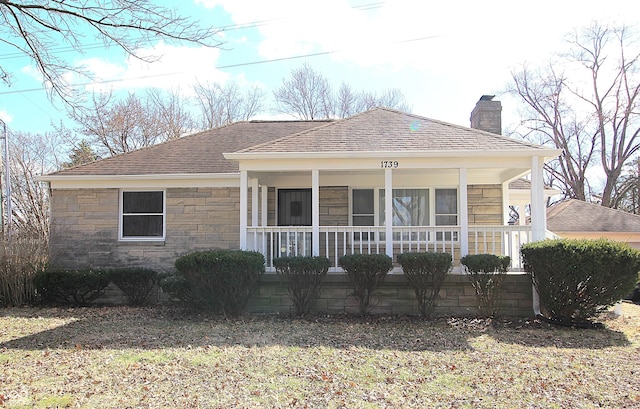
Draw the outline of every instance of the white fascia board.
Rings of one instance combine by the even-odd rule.
[[[45,175],[38,177],[38,180],[49,183],[50,187],[54,189],[95,188],[132,188],[149,187],[166,188],[189,187],[235,187],[239,186],[239,173],[222,173],[216,174],[210,173],[204,174],[156,174],[134,175]]]

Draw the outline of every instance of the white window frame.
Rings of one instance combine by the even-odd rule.
[[[155,242],[164,241],[166,237],[166,189],[154,189],[150,188],[148,189],[121,189],[119,193],[119,210],[118,233],[119,241],[136,241]],[[125,214],[123,212],[123,197],[125,192],[162,192],[163,203],[162,216],[162,236],[131,236],[123,237],[123,222]],[[136,215],[160,215],[157,213],[140,213]]]

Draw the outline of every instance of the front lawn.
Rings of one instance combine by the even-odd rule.
[[[553,327],[534,321],[488,321],[468,319],[438,319],[429,321],[408,317],[316,317],[304,319],[249,315],[233,320],[186,313],[165,308],[0,309],[0,407],[157,408],[250,408],[254,407],[311,408],[339,407],[356,408],[398,408],[421,407],[463,408],[543,408],[640,407],[640,306],[625,303],[623,318],[603,317],[605,329],[581,330]]]

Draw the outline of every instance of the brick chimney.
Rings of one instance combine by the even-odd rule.
[[[501,126],[501,101],[493,101],[494,95],[483,95],[477,103],[470,116],[471,128],[489,132],[497,134],[501,134],[502,127]]]

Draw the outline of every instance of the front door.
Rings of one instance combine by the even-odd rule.
[[[278,189],[278,226],[312,226],[312,198],[311,189]],[[311,255],[311,233],[300,229],[293,229],[280,233],[280,256],[307,256]]]
[[[312,201],[311,189],[278,189],[278,226],[311,226],[312,222]]]

